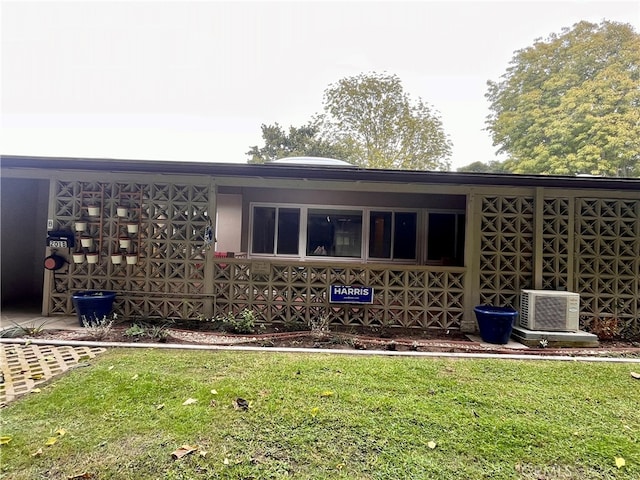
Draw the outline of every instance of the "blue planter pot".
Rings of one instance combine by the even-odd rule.
[[[73,294],[72,299],[78,318],[79,322],[81,326],[92,325],[92,326],[101,324],[111,313],[113,309],[113,303],[116,296],[115,292],[105,291],[83,291]]]
[[[482,340],[488,343],[499,344],[504,344],[508,343],[516,319],[518,315],[517,311],[510,307],[484,306],[475,306],[474,310]]]

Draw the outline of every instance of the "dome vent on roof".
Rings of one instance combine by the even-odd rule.
[[[314,166],[331,166],[354,167],[354,165],[342,160],[323,157],[299,156],[301,157],[288,157],[268,162],[268,164],[287,165]]]

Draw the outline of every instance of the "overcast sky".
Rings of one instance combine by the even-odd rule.
[[[487,80],[499,80],[516,51],[582,20],[598,23],[604,19],[629,23],[640,33],[640,1],[355,1],[235,2],[209,1],[1,1],[1,92],[2,134],[0,154],[226,162],[246,162],[249,147],[262,144],[260,125],[278,123],[284,127],[304,125],[315,113],[321,112],[325,87],[345,77],[371,72],[397,73],[411,98],[421,98],[441,113],[444,129],[453,142],[452,168],[496,158],[489,134],[483,128],[489,105],[484,97]]]

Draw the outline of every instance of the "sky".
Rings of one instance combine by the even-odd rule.
[[[252,145],[263,146],[260,125],[277,123],[285,128],[304,125],[323,108],[323,91],[343,78],[371,72],[397,74],[411,99],[421,98],[437,111],[453,144],[452,169],[480,161],[499,159],[484,123],[490,106],[485,98],[488,80],[499,81],[516,51],[582,20],[598,23],[605,20],[629,23],[640,33],[640,1],[632,1],[303,1],[158,1],[154,0],[0,1],[0,154],[22,155],[244,163]]]

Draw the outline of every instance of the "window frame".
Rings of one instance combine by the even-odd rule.
[[[458,209],[404,208],[350,205],[301,204],[265,202],[250,202],[249,207],[248,251],[251,258],[280,258],[289,260],[312,261],[330,261],[344,263],[379,263],[421,265],[434,265],[433,261],[428,260],[429,214],[434,213],[453,214],[457,220],[461,214],[466,223],[466,209]],[[346,257],[323,255],[307,255],[308,215],[310,210],[360,211],[362,215],[362,228],[361,249],[359,257]],[[396,259],[393,255],[394,229],[396,213],[414,213],[416,218],[415,259]],[[392,213],[392,234],[391,258],[369,256],[370,240],[370,222],[372,212]],[[274,253],[253,253],[253,235],[254,213],[256,207],[276,208],[274,240]],[[297,209],[299,213],[298,254],[277,254],[279,212],[281,208],[286,209]],[[458,235],[456,219],[456,239]],[[465,263],[464,250],[462,262]],[[466,242],[466,226],[464,242]]]
[[[461,262],[460,264],[456,263],[446,266],[456,266],[458,267],[466,265],[465,252],[466,238],[468,229],[467,220],[467,212],[462,209],[445,209],[439,208],[437,209],[425,209],[424,214],[424,265],[443,265],[440,261],[431,259],[429,259],[429,235],[430,223],[429,218],[430,214],[446,214],[453,215],[455,228],[454,235],[454,244],[457,246],[459,238],[458,220],[461,215],[465,224],[465,229],[463,239],[463,245]]]

